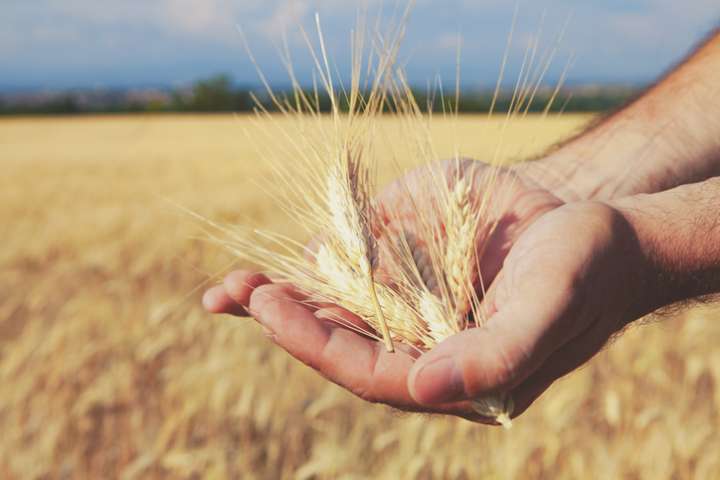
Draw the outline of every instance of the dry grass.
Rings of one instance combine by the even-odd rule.
[[[246,128],[256,139],[275,126],[224,116],[190,117],[116,117],[73,119],[8,119],[0,121],[0,149],[4,183],[0,195],[0,217],[5,228],[0,256],[0,472],[1,478],[197,478],[430,478],[580,478],[591,472],[597,478],[718,478],[720,470],[720,326],[716,309],[697,309],[675,319],[631,331],[580,371],[557,384],[507,432],[453,419],[398,414],[353,398],[270,346],[256,326],[247,320],[207,316],[199,307],[200,292],[190,293],[207,275],[225,269],[232,258],[214,245],[197,238],[196,225],[159,197],[167,197],[210,218],[235,223],[249,223],[295,236],[284,216],[252,182],[270,172],[242,132]],[[440,156],[450,157],[459,139],[467,156],[491,157],[496,142],[483,135],[497,121],[463,116],[456,125],[438,120],[431,131]],[[585,122],[583,117],[544,120],[532,117],[513,125],[507,140],[537,138],[532,149],[536,151]],[[382,183],[396,173],[381,165]],[[386,132],[396,128],[391,119],[383,119]]]

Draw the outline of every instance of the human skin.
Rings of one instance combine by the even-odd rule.
[[[539,178],[544,178],[546,186],[566,201],[591,200],[604,201],[640,193],[651,193],[720,175],[720,116],[720,29],[716,29],[686,60],[659,80],[634,101],[607,117],[603,118],[575,138],[563,143],[561,147],[545,154],[540,161],[528,162],[523,166]]]
[[[265,275],[241,271],[229,274],[222,285],[209,289],[202,302],[210,312],[255,316],[277,344],[330,379],[366,399],[408,410],[453,414],[484,422],[472,409],[467,400],[492,392],[509,392],[515,400],[514,416],[521,413],[556,380],[586,362],[603,347],[609,338],[631,322],[666,305],[720,291],[720,180],[707,178],[720,174],[720,125],[716,119],[720,106],[720,36],[714,35],[686,61],[636,101],[545,157],[518,168],[514,193],[515,223],[510,225],[509,248],[496,251],[500,267],[483,302],[490,316],[485,327],[465,330],[418,357],[407,351],[387,354],[380,343],[354,333],[328,320],[338,311],[333,307],[314,310],[297,302],[302,294],[288,284],[273,284]],[[403,209],[404,199],[390,190],[381,200],[387,209]]]

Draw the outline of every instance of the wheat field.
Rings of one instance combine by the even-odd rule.
[[[404,414],[358,400],[272,346],[252,320],[205,314],[200,307],[201,290],[234,265],[232,258],[206,235],[175,203],[221,223],[254,225],[294,234],[268,192],[257,186],[271,174],[263,152],[281,139],[270,122],[229,116],[126,116],[0,119],[0,217],[3,234],[0,264],[0,475],[4,479],[46,478],[346,478],[486,478],[495,479],[572,478],[703,479],[720,478],[720,325],[717,308],[702,307],[629,331],[585,367],[555,384],[508,432],[456,419]],[[458,143],[463,154],[482,159],[493,154],[492,129],[500,120],[468,115],[456,121],[438,119],[431,130],[440,156],[450,157]],[[568,116],[543,119],[531,116],[513,125],[507,137],[518,156],[537,152],[581,127],[590,117]],[[381,166],[381,183],[398,173],[389,161]],[[391,139],[395,120],[383,118],[383,129]]]

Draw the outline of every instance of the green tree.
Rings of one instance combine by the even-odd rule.
[[[192,89],[192,97],[188,106],[188,110],[199,111],[245,111],[251,109],[251,103],[249,92],[242,90],[237,90],[233,88],[231,77],[225,74],[221,74],[196,82]]]

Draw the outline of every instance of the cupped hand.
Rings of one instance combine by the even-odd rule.
[[[643,280],[648,274],[646,264],[633,230],[619,211],[601,203],[585,202],[564,205],[541,216],[518,237],[484,300],[490,316],[485,327],[466,330],[450,338],[416,360],[408,376],[408,384],[412,397],[424,406],[471,398],[494,392],[509,392],[515,403],[514,416],[519,415],[555,381],[585,363],[605,345],[610,337],[630,322],[647,313]]]
[[[495,235],[481,262],[484,278],[491,286],[484,304],[491,315],[485,327],[470,329],[452,337],[420,357],[410,348],[388,354],[380,342],[356,333],[332,321],[340,314],[346,321],[361,324],[361,320],[336,306],[313,307],[303,302],[303,294],[287,283],[274,283],[264,274],[241,271],[230,273],[222,284],[207,291],[202,302],[210,312],[254,316],[263,326],[272,340],[298,359],[319,371],[322,375],[368,401],[384,403],[405,410],[453,414],[478,421],[493,422],[476,414],[468,400],[495,391],[511,391],[516,404],[515,414],[520,413],[556,379],[592,356],[622,323],[619,311],[629,300],[617,301],[609,290],[622,284],[623,271],[607,271],[608,260],[621,258],[626,234],[620,222],[598,205],[561,207],[561,200],[519,175],[502,184],[510,206],[502,212]],[[389,211],[410,225],[419,207],[423,209],[422,192],[429,191],[421,175],[412,171],[405,179],[392,184],[378,196],[383,211]],[[446,171],[455,173],[456,162],[437,164]],[[505,179],[517,174],[504,171]],[[616,268],[630,266],[622,262]]]

